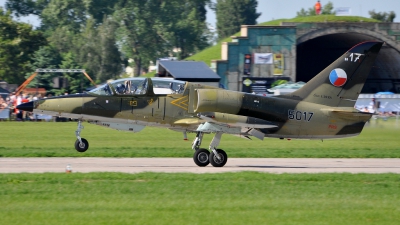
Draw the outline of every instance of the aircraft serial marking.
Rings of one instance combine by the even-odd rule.
[[[129,105],[132,106],[137,106],[137,101],[129,101]]]
[[[302,120],[309,122],[312,118],[314,114],[314,112],[305,112],[294,110],[288,110],[288,119],[293,120],[301,121]]]
[[[347,56],[345,59],[345,61],[356,62],[360,59],[360,57],[364,55],[365,54],[355,53],[351,53],[348,58]]]

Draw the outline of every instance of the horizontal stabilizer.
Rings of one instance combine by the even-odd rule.
[[[344,110],[332,108],[325,108],[320,110],[323,111],[330,113],[334,113],[338,115],[349,116],[366,117],[371,117],[373,114],[367,112],[355,111]]]

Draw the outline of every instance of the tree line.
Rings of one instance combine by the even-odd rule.
[[[135,75],[139,76],[142,71],[146,71],[151,61],[155,62],[157,58],[172,56],[183,59],[209,46],[214,39],[215,34],[208,27],[206,21],[207,6],[217,14],[217,29],[218,39],[222,39],[239,31],[242,24],[255,25],[260,14],[256,12],[257,0],[251,0],[121,0],[7,0],[5,9],[0,8],[0,80],[20,84],[38,68],[49,68],[84,69],[99,83],[119,77],[127,65],[135,68]],[[69,85],[58,92],[76,92],[91,84],[80,74],[65,74],[61,75],[68,80]],[[47,73],[38,75],[30,85],[36,87],[43,87],[50,91],[57,92],[52,89],[53,78],[60,74]],[[38,16],[41,23],[39,27],[33,29],[31,25],[13,20],[13,17],[32,15]]]

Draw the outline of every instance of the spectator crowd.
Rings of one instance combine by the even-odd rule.
[[[37,120],[37,117],[31,112],[22,111],[17,109],[17,105],[31,101],[32,101],[48,97],[51,97],[51,95],[46,96],[42,96],[41,94],[34,95],[30,94],[17,94],[14,91],[4,98],[0,94],[0,120],[8,120],[8,119],[20,121],[33,120]]]

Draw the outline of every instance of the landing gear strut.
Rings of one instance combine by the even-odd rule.
[[[201,132],[197,132],[196,137],[192,144],[192,149],[196,151],[200,149],[200,147],[203,137],[203,133]]]
[[[217,149],[217,147],[219,144],[221,139],[222,133],[223,132],[217,132],[214,137],[210,144],[210,151],[211,149],[210,160],[209,158],[211,165],[213,165],[215,167],[223,167],[226,163],[228,158],[226,152],[221,149]]]
[[[195,152],[193,157],[195,164],[201,167],[205,167],[206,166],[210,163],[215,167],[223,167],[226,163],[228,158],[226,152],[221,149],[219,149],[215,148],[219,145],[222,134],[222,132],[217,132],[214,137],[210,144],[209,149],[210,147],[211,153],[206,149],[200,147],[202,140],[203,136],[203,132],[198,132],[194,141],[193,140],[192,149],[196,151]]]
[[[193,159],[196,165],[197,165],[200,167],[204,167],[208,165],[209,163],[209,158],[210,152],[206,149],[203,148],[202,150],[200,147],[202,141],[203,135],[203,133],[201,132],[197,132],[196,138],[194,140],[192,144],[192,148],[195,152],[193,156]]]
[[[89,148],[89,144],[87,140],[83,138],[80,137],[80,133],[84,126],[82,126],[80,119],[78,122],[78,127],[76,131],[75,132],[77,139],[75,142],[75,149],[79,152],[84,152]]]

